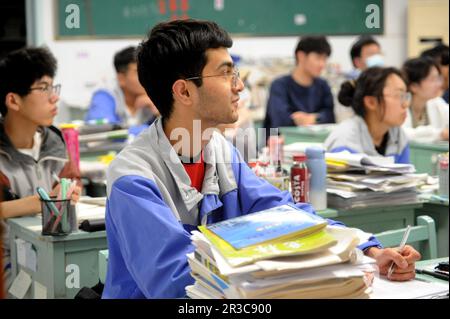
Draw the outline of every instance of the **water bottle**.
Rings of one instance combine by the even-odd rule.
[[[439,174],[439,196],[447,198],[449,197],[449,158],[448,153],[446,154],[441,154],[438,156]]]
[[[307,158],[307,166],[310,173],[309,188],[309,201],[312,205],[315,210],[323,210],[327,208],[326,176],[327,169],[325,159],[325,150],[320,147],[308,147],[305,151]]]
[[[75,170],[75,172],[80,173],[80,163],[79,140],[79,134],[78,130],[77,125],[71,124],[61,124],[60,127],[62,133],[65,140],[67,149],[69,156],[70,161],[70,165],[72,165]]]

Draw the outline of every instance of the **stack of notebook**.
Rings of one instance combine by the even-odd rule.
[[[289,205],[285,205],[260,212],[239,217],[215,224],[199,227],[200,231],[193,231],[191,238],[196,250],[187,256],[196,284],[186,287],[187,295],[191,298],[363,298],[368,298],[367,279],[371,274],[373,260],[364,258],[357,247],[361,240],[365,241],[369,235],[355,229],[329,226],[325,220]]]

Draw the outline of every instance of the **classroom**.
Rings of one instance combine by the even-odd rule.
[[[215,316],[221,304],[222,314],[277,314],[276,299],[449,299],[449,99],[449,0],[91,0],[22,0],[0,2],[0,226],[0,295],[1,303],[19,299],[174,299],[172,313]],[[214,299],[218,304],[191,303],[192,299]],[[246,298],[263,303],[245,303]]]

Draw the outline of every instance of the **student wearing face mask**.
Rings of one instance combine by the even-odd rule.
[[[407,113],[407,117],[403,127],[409,139],[421,142],[428,143],[444,140],[448,141],[449,108],[447,103],[439,96],[443,82],[438,63],[429,58],[423,57],[411,59],[405,62],[402,69],[408,84],[408,89],[412,95],[412,101],[410,109]]]
[[[361,36],[353,45],[350,51],[351,60],[353,65],[355,69],[348,73],[346,77],[350,80],[355,80],[363,71],[370,67],[379,66],[384,66],[384,59],[381,53],[381,46],[373,37],[369,36]]]
[[[371,67],[366,70],[355,80],[344,82],[341,87],[338,97],[340,103],[345,106],[352,107],[356,115],[342,122],[334,129],[325,142],[326,149],[331,152],[337,152],[346,150],[355,153],[362,153],[373,156],[393,157],[396,163],[409,163],[409,147],[407,138],[401,126],[406,118],[411,96],[407,89],[406,84],[400,71],[394,68]]]

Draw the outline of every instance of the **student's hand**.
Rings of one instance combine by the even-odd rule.
[[[447,127],[448,128],[444,128],[441,133],[441,139],[445,141],[448,141],[449,139],[449,128]]]
[[[297,126],[311,125],[316,124],[316,115],[299,111],[292,113],[291,116],[292,119]]]
[[[137,109],[145,107],[148,107],[155,116],[159,116],[159,112],[158,110],[151,100],[146,94],[142,94],[137,97],[135,101],[135,106]]]
[[[396,248],[389,248],[381,249],[374,247],[371,248],[365,253],[370,257],[374,258],[379,268],[380,274],[387,276],[390,267],[392,262],[396,263],[395,264],[393,274],[387,279],[394,281],[406,281],[415,278],[415,262],[421,259],[421,255],[414,248],[406,244],[400,254]]]

